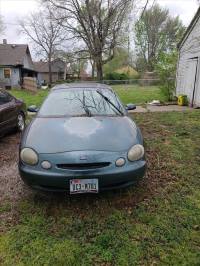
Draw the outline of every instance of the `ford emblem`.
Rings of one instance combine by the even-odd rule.
[[[85,155],[81,155],[80,158],[80,160],[87,160],[87,156]]]

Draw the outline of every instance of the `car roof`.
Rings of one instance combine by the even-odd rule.
[[[112,88],[109,86],[105,84],[95,83],[87,83],[81,82],[83,83],[70,83],[60,84],[55,86],[50,90],[52,91],[56,91],[62,89],[62,90],[65,89],[79,89],[83,88],[92,90],[103,89],[108,89],[112,91]]]

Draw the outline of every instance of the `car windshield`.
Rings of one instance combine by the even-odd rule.
[[[39,116],[89,116],[120,116],[124,114],[124,110],[117,97],[111,90],[107,89],[100,90],[90,89],[80,89],[76,88],[74,89],[68,89],[64,90],[62,89],[53,91],[47,98],[41,108],[39,112]]]

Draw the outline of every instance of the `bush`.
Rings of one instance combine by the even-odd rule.
[[[114,71],[120,74],[126,74],[129,79],[139,79],[139,74],[133,67],[129,66],[124,66]]]
[[[157,73],[159,76],[161,82],[161,86],[160,87],[163,93],[167,98],[170,101],[172,101],[174,97],[175,87],[176,66],[177,64],[177,52],[175,51],[170,54],[167,54],[163,53],[160,57],[159,63],[156,66]]]
[[[128,75],[127,75],[124,73],[110,72],[112,73],[107,73],[104,77],[105,80],[127,80],[129,79]]]

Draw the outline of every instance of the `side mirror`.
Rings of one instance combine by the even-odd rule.
[[[125,107],[127,111],[135,110],[136,109],[136,105],[134,104],[127,104]]]
[[[37,106],[33,105],[31,106],[29,106],[27,110],[29,111],[27,112],[36,113],[40,110],[39,109]]]
[[[12,98],[16,100],[15,101],[22,103],[24,102],[24,100],[19,98]]]

